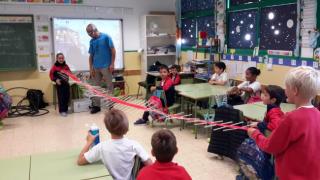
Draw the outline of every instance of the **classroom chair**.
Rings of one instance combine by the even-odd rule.
[[[164,108],[167,108],[169,114],[173,114],[177,113],[177,110],[180,109],[180,104],[176,103],[175,102],[172,106],[166,107]],[[160,98],[161,99],[163,99],[163,103],[166,104],[167,104],[166,95],[165,97],[165,92],[162,90],[156,90],[154,94],[156,96]],[[168,119],[168,117],[165,117],[164,122],[166,127],[168,127],[168,122],[171,121],[172,121],[172,119]],[[158,121],[160,119],[152,119],[150,125],[151,123],[151,127],[155,126],[154,125],[154,121]]]
[[[147,83],[144,81],[140,81],[142,82],[138,82],[138,87],[137,98],[139,97],[140,91],[141,86],[142,87],[146,89],[147,89]]]
[[[248,138],[247,132],[242,130],[236,130],[224,131],[227,129],[223,129],[215,130],[219,127],[213,127],[209,125],[208,128],[212,128],[210,142],[208,148],[208,152],[217,154],[217,155],[221,157],[225,156],[235,160],[237,159],[237,150],[238,148],[245,139]],[[223,107],[221,108],[217,108],[215,112],[215,114],[214,121],[218,121],[224,123],[230,122],[230,124],[243,122],[242,125],[247,125],[247,124],[244,120],[243,114],[240,110]]]
[[[142,162],[140,157],[136,155],[134,158],[134,165],[132,169],[132,174],[133,180],[136,180],[137,177],[139,172],[144,166],[143,162]]]

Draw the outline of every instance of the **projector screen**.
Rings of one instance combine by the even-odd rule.
[[[98,28],[99,32],[107,34],[112,38],[116,52],[115,69],[123,69],[123,49],[122,26],[122,20],[91,19],[77,19],[57,18],[53,18],[54,51],[56,53],[61,52],[65,54],[66,61],[72,71],[89,71],[89,60],[88,62],[89,55],[88,51],[91,38],[87,35],[86,28],[89,23],[94,24]]]

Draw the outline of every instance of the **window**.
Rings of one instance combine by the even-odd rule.
[[[258,11],[256,10],[246,10],[248,11],[233,12],[229,14],[229,20],[228,35],[229,39],[228,43],[228,47],[233,48],[237,48],[242,49],[244,48],[249,49],[253,48],[257,46],[257,35],[256,31],[257,21]]]
[[[296,33],[297,23],[297,4],[293,4],[289,5],[278,6],[263,8],[261,11],[261,18],[260,45],[260,49],[269,50],[286,50],[293,51],[296,46],[296,37],[297,31]]]

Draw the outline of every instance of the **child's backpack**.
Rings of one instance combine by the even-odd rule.
[[[274,171],[274,167],[272,162],[271,161],[270,155],[267,154],[259,149],[254,140],[250,138],[247,138],[240,146],[237,151],[238,158],[238,162],[240,167],[241,174],[244,176],[243,179],[256,179],[269,180],[273,179],[275,174]]]
[[[158,111],[163,112],[163,114],[161,114],[157,112],[150,110],[150,116],[155,120],[163,122],[167,116],[163,115],[168,113],[168,108],[164,105],[166,104],[165,99],[164,97],[163,99],[164,94],[163,96],[164,91],[162,90],[156,90],[153,95],[153,96],[150,97],[148,101],[149,105],[147,106]]]
[[[44,93],[40,90],[33,89],[29,89],[27,92],[27,98],[29,102],[29,105],[32,111],[38,112],[40,108],[41,109],[42,109],[46,107],[47,105],[48,107],[48,103],[45,103],[43,97]]]
[[[0,120],[8,116],[8,112],[9,112],[12,102],[12,100],[10,96],[9,96],[5,90],[5,89],[0,86]]]

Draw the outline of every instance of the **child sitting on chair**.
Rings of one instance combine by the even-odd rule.
[[[232,88],[228,93],[229,95],[228,100],[228,104],[233,105],[237,105],[247,103],[252,103],[256,102],[261,101],[260,94],[261,88],[261,84],[257,81],[256,81],[258,76],[261,74],[260,70],[255,67],[251,67],[246,70],[245,75],[246,81],[242,82],[241,84],[237,86]]]
[[[178,65],[171,65],[169,69],[170,75],[169,75],[172,80],[174,86],[177,85],[181,84],[181,79],[179,73],[180,66]]]
[[[176,139],[175,135],[171,131],[166,129],[162,129],[153,134],[151,141],[152,149],[152,155],[156,157],[156,161],[153,165],[143,168],[139,173],[137,179],[140,180],[190,180],[192,179],[186,170],[181,166],[178,165],[178,164],[171,162],[178,151]]]
[[[284,90],[281,87],[273,85],[270,85],[265,88],[263,88],[261,98],[264,104],[267,105],[267,112],[263,121],[256,124],[254,127],[257,127],[260,131],[262,133],[266,135],[267,135],[278,127],[284,114],[281,109],[280,106],[282,102],[285,102],[285,98],[286,99]]]
[[[96,162],[101,160],[113,178],[114,179],[128,180],[132,179],[132,170],[134,165],[135,155],[139,156],[144,164],[144,165],[148,165],[153,164],[147,153],[140,144],[135,141],[129,140],[123,136],[128,132],[129,127],[129,123],[127,117],[121,110],[111,109],[105,114],[104,123],[107,129],[111,135],[111,139],[100,143],[96,145],[91,149],[89,150],[96,137],[89,132],[87,136],[87,142],[80,154],[77,161],[78,165],[83,165]]]
[[[161,81],[159,87],[153,86],[150,87],[150,91],[154,93],[157,91],[155,90],[163,90],[164,92],[164,98],[166,99],[161,99],[162,107],[168,107],[174,104],[174,96],[175,92],[174,87],[172,80],[169,76],[169,70],[167,66],[166,65],[162,65],[160,68],[160,75],[162,80]],[[138,125],[145,124],[149,121],[148,117],[149,117],[150,113],[149,111],[145,111],[142,118],[139,119],[133,124]],[[162,97],[157,97],[160,98]]]
[[[285,114],[279,126],[274,130],[269,138],[266,138],[259,130],[252,128],[248,128],[248,135],[255,140],[259,148],[266,152],[274,155],[276,163],[276,174],[279,179],[288,180],[295,179],[316,180],[320,180],[320,155],[318,152],[320,148],[320,112],[311,104],[311,100],[316,96],[320,87],[320,75],[316,70],[310,67],[305,67],[301,66],[291,70],[286,77],[285,82],[286,89],[285,91],[288,98],[287,101],[296,105],[296,110]]]
[[[50,73],[50,79],[54,82],[56,83],[57,95],[58,95],[59,111],[60,115],[65,117],[66,115],[67,117],[69,99],[70,95],[69,77],[64,73],[61,71],[69,71],[70,73],[70,69],[68,65],[66,64],[64,55],[63,53],[60,53],[56,54],[56,61],[53,67],[51,68]]]
[[[227,73],[225,72],[226,68],[226,66],[224,62],[218,62],[214,63],[214,72],[216,73],[214,73],[209,81],[209,84],[214,85],[218,85],[227,86],[229,85],[228,81],[229,81]]]

